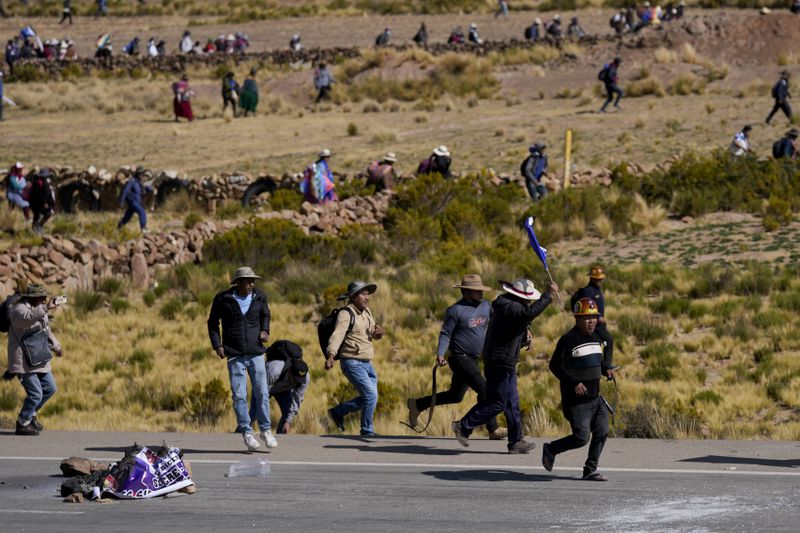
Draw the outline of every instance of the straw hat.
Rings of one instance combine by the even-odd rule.
[[[331,152],[330,150],[326,148],[321,151],[318,156],[321,158],[327,157],[331,157]]]
[[[383,160],[389,162],[395,163],[397,160],[395,153],[391,152],[389,152],[384,156]]]
[[[433,149],[433,154],[439,156],[445,156],[450,157],[450,153],[445,145],[441,145]]]
[[[474,274],[468,274],[463,277],[461,283],[453,285],[453,288],[482,291],[488,291],[493,290],[489,287],[483,285],[480,275]]]
[[[236,270],[230,284],[235,284],[238,280],[243,278],[252,279],[262,279],[261,277],[255,274],[252,268],[248,267],[241,267]]]

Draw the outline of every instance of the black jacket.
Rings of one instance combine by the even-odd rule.
[[[260,332],[265,331],[269,334],[270,314],[266,293],[258,289],[254,289],[253,299],[247,313],[243,317],[239,305],[234,296],[235,286],[229,289],[218,293],[213,300],[207,323],[210,341],[215,351],[222,345],[228,358],[244,355],[253,355],[262,354],[266,351],[259,339]],[[222,335],[220,339],[220,321],[222,325]]]
[[[573,294],[570,304],[571,308],[574,309],[575,305],[579,299],[587,297],[591,298],[596,302],[600,316],[604,316],[604,312],[605,308],[604,303],[604,297],[601,288],[590,281],[586,286],[580,289]]]
[[[520,349],[525,339],[528,327],[534,318],[543,312],[551,302],[551,296],[547,292],[540,299],[529,306],[524,304],[524,300],[509,294],[504,294],[495,299],[492,305],[493,314],[488,326],[483,353],[485,365],[493,367],[515,368],[519,358]]]

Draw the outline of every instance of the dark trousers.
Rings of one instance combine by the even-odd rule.
[[[461,420],[461,427],[465,434],[469,435],[476,428],[487,423],[503,411],[507,421],[509,447],[523,439],[521,415],[519,404],[519,397],[517,389],[517,377],[515,368],[493,367],[485,367],[486,381],[486,397],[478,402]]]
[[[33,214],[33,219],[32,224],[35,231],[40,230],[45,223],[50,219],[53,214],[53,210],[49,207],[31,205],[31,210]]]
[[[604,111],[609,103],[610,103],[616,93],[616,100],[613,106],[618,107],[621,99],[624,93],[622,89],[616,84],[606,84],[605,87],[607,94],[607,98],[602,107],[601,106],[601,111]]]
[[[588,455],[584,468],[584,476],[597,470],[598,462],[608,436],[608,412],[602,399],[598,397],[590,401],[572,406],[563,407],[562,412],[572,428],[572,434],[549,443],[549,449],[555,455],[590,444]]]
[[[778,110],[782,110],[783,112],[790,121],[792,120],[792,109],[787,100],[781,101],[777,101],[777,99],[772,110],[766,119],[766,123],[770,123],[771,120]]]
[[[604,359],[608,360],[612,360],[613,352],[613,338],[607,328],[605,324],[600,324],[598,323],[596,327],[595,332],[600,338],[604,343]]]
[[[292,391],[284,391],[279,393],[270,395],[270,397],[275,399],[281,411],[281,417],[277,426],[277,434],[285,434],[286,432],[284,424],[286,423],[291,406],[292,400]],[[255,420],[256,414],[256,403],[251,394],[251,399],[249,412],[251,420]]]
[[[64,12],[58,24],[62,24],[65,20],[69,20],[69,24],[71,25],[73,24],[73,20],[71,12]]]
[[[332,97],[330,96],[331,90],[331,86],[324,86],[319,88],[319,93],[315,101],[316,104],[322,100],[328,100]]]
[[[463,354],[451,354],[448,358],[448,365],[452,372],[452,378],[450,388],[446,391],[436,394],[436,405],[456,404],[461,402],[468,389],[472,389],[477,393],[479,402],[486,399],[486,381],[481,372],[476,358]],[[426,396],[416,400],[417,409],[423,411],[430,408],[431,402],[431,396]],[[492,417],[486,424],[487,431],[494,432],[498,427],[496,418]]]
[[[538,201],[546,196],[547,192],[546,186],[539,181],[532,179],[526,177],[525,181],[526,187],[533,201]]]
[[[237,115],[237,100],[229,97],[223,97],[223,112],[227,109],[228,105],[231,105],[233,113],[233,116],[236,117]]]
[[[142,229],[146,228],[147,219],[146,212],[140,203],[128,202],[126,211],[123,217],[118,224],[118,228],[120,228],[129,222],[132,218],[134,214],[138,214],[140,227]]]

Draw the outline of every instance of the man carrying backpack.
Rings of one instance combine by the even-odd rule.
[[[415,43],[415,44],[424,48],[427,48],[428,35],[426,26],[424,22],[422,22],[417,32],[412,39]]]
[[[546,147],[544,144],[537,143],[529,147],[530,155],[524,160],[521,166],[521,173],[525,180],[526,187],[533,201],[538,201],[546,196],[548,190],[542,182],[542,177],[547,170],[548,162],[547,156],[543,153]]]
[[[795,144],[798,137],[798,129],[792,128],[780,139],[773,144],[773,157],[776,159],[788,158],[789,159],[796,159],[797,155]]]
[[[141,182],[142,177],[145,172],[144,168],[139,166],[124,187],[120,197],[120,206],[127,209],[118,223],[117,229],[121,229],[125,225],[131,220],[134,214],[138,215],[140,228],[143,234],[147,233],[146,225],[147,221],[146,211],[142,205],[142,196],[143,190]]]
[[[233,407],[237,421],[237,432],[243,434],[244,444],[250,452],[261,447],[254,437],[247,394],[247,381],[249,375],[256,418],[261,433],[260,437],[269,449],[277,447],[277,442],[270,429],[269,396],[264,343],[269,342],[270,312],[265,292],[255,288],[255,279],[262,279],[249,267],[241,267],[235,272],[229,289],[220,292],[214,297],[209,314],[207,325],[210,341],[213,349],[221,359],[226,359],[232,393]],[[220,336],[220,323],[223,327]]]
[[[369,164],[367,168],[367,184],[373,186],[376,193],[385,190],[392,190],[396,177],[396,173],[393,165],[397,160],[396,155],[390,152],[385,155],[381,161],[374,161]]]
[[[447,309],[439,336],[437,355],[438,366],[449,366],[453,374],[449,390],[436,394],[436,405],[456,404],[461,402],[467,390],[471,388],[478,394],[479,400],[486,398],[486,382],[479,368],[478,360],[483,349],[487,329],[491,313],[491,305],[483,297],[484,292],[492,289],[484,286],[479,275],[471,274],[463,276],[462,283],[452,286],[461,290],[462,298]],[[410,397],[407,401],[409,426],[416,427],[420,412],[429,409],[432,403],[432,396],[427,396],[417,399]],[[485,424],[491,440],[501,440],[507,436],[507,429],[498,427],[497,420],[493,417]],[[449,350],[449,354],[446,360],[445,355]]]
[[[618,56],[609,64],[605,65],[598,75],[598,79],[603,82],[607,93],[607,98],[600,110],[601,114],[605,112],[607,106],[612,100],[616,93],[616,101],[613,103],[615,108],[620,109],[619,102],[623,95],[623,91],[618,84],[618,69],[623,59]]]
[[[230,103],[232,110],[234,118],[237,116],[237,105],[239,98],[240,87],[234,78],[234,73],[229,71],[224,77],[222,84],[223,112],[224,113]]]
[[[778,110],[782,110],[791,123],[793,118],[791,106],[789,104],[788,99],[790,98],[789,89],[789,79],[790,75],[788,71],[786,70],[781,72],[780,78],[772,88],[772,96],[775,102],[772,110],[766,119],[766,123],[769,124],[774,115]]]
[[[377,325],[368,306],[370,295],[377,291],[377,286],[356,279],[348,285],[346,293],[338,299],[348,299],[348,305],[337,313],[336,324],[327,344],[325,370],[333,369],[336,357],[340,358],[342,372],[354,387],[359,395],[354,398],[329,409],[328,413],[334,424],[339,430],[344,431],[344,419],[347,414],[361,410],[360,435],[366,437],[376,436],[373,420],[374,411],[378,400],[378,377],[371,362],[375,355],[372,341],[382,339],[385,333],[383,326]]]
[[[375,42],[376,47],[383,47],[388,46],[391,36],[391,30],[387,26],[383,32],[376,37]]]

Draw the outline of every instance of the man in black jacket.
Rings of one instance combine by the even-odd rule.
[[[791,123],[793,118],[791,106],[790,107],[788,100],[790,98],[789,89],[789,72],[785,69],[781,74],[780,78],[773,87],[772,92],[772,96],[775,102],[772,110],[766,119],[766,123],[769,124],[774,115],[778,110],[782,110]]]
[[[584,446],[590,442],[588,457],[584,466],[582,479],[592,481],[608,481],[597,470],[599,459],[608,435],[608,406],[599,393],[601,375],[613,378],[614,372],[611,358],[603,354],[602,342],[595,332],[599,311],[595,301],[587,297],[578,300],[573,309],[576,325],[559,339],[549,365],[551,371],[560,381],[563,414],[571,426],[573,434],[543,445],[542,464],[546,470],[551,471],[557,454]]]
[[[232,393],[233,406],[237,421],[237,432],[242,433],[245,445],[251,452],[261,447],[254,437],[247,399],[247,376],[250,376],[255,413],[262,439],[268,448],[274,448],[278,446],[270,427],[269,394],[263,344],[267,343],[269,338],[270,314],[266,294],[255,288],[255,279],[262,279],[249,267],[240,267],[235,273],[231,282],[232,287],[217,294],[213,300],[207,324],[212,347],[220,358],[227,358],[227,363]],[[220,321],[222,325],[222,335],[220,338]]]
[[[571,299],[570,305],[572,309],[581,298],[590,298],[596,302],[599,313],[597,317],[597,324],[594,331],[600,338],[604,346],[603,352],[605,357],[611,360],[613,356],[613,339],[607,328],[607,322],[605,318],[605,312],[604,297],[601,286],[605,279],[606,275],[603,266],[595,265],[590,268],[589,275],[589,283],[584,287],[575,292]]]
[[[549,290],[544,296],[536,290],[532,281],[525,279],[519,279],[512,283],[500,282],[506,293],[498,297],[492,304],[493,313],[488,326],[483,352],[486,380],[486,397],[480,401],[459,421],[453,421],[452,428],[461,446],[468,446],[469,436],[474,429],[485,424],[504,411],[508,427],[508,453],[527,453],[535,447],[534,443],[523,440],[522,424],[517,385],[516,366],[518,362],[520,349],[527,340],[528,329],[533,319],[545,310],[558,290],[556,282],[551,283]]]

